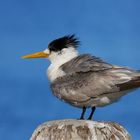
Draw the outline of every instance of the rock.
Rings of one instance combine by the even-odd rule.
[[[30,139],[31,140],[131,140],[129,133],[121,126],[119,124],[112,122],[98,122],[86,120],[56,120],[58,121],[53,121],[47,122],[41,125],[35,130]]]

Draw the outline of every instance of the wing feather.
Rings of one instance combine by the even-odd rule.
[[[131,69],[123,67],[119,67],[111,65],[103,61],[99,58],[88,55],[81,55],[77,57],[68,62],[61,66],[61,68],[66,74],[65,76],[58,78],[53,82],[51,86],[53,91],[56,96],[68,102],[72,102],[76,101],[81,102],[88,100],[91,98],[97,98],[105,94],[115,93],[114,94],[114,99],[116,93],[127,90],[136,88],[140,86],[140,73],[139,71],[135,71]]]

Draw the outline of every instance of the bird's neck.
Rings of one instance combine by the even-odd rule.
[[[63,53],[58,55],[52,54],[55,55],[50,58],[51,63],[47,71],[47,74],[50,81],[53,82],[56,78],[61,77],[65,75],[65,72],[61,70],[60,66],[74,58],[78,56],[78,51],[74,49],[70,49],[72,50],[68,50],[64,52],[61,52]]]

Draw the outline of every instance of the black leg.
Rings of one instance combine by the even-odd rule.
[[[92,117],[95,111],[96,107],[92,107],[92,110],[90,115],[88,119],[88,120],[92,120]]]
[[[86,111],[86,107],[83,107],[82,109],[82,113],[80,119],[84,120],[82,119],[84,119],[84,115]]]

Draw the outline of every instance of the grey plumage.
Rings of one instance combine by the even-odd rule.
[[[63,76],[58,78],[54,81],[52,82],[51,87],[55,96],[64,101],[69,103],[74,106],[79,107],[89,107],[100,106],[104,106],[116,101],[121,97],[130,91],[140,86],[140,75],[139,71],[137,71],[124,67],[118,67],[107,63],[103,61],[99,58],[91,56],[88,54],[83,54],[85,55],[80,55],[66,63],[59,68],[67,74]]]

